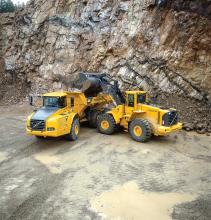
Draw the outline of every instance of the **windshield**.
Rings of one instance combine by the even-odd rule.
[[[137,97],[137,102],[138,104],[143,103],[147,102],[146,101],[146,94],[145,93],[143,94],[138,94]]]
[[[66,101],[65,97],[43,97],[43,106],[48,107],[55,107],[62,108],[66,106],[66,102],[65,99]]]

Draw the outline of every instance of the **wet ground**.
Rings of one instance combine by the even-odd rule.
[[[211,137],[198,135],[194,133],[181,132],[164,138],[154,138],[148,143],[142,144],[132,141],[127,133],[120,133],[110,136],[99,135],[95,130],[83,127],[80,134],[80,139],[76,142],[69,142],[63,138],[53,139],[39,139],[25,135],[25,119],[30,109],[23,106],[14,106],[10,107],[0,107],[0,220],[15,219],[41,220],[45,219],[76,220],[165,220],[171,219],[184,220],[211,220]]]

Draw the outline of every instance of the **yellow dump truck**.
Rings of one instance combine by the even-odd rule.
[[[87,98],[84,93],[80,92],[53,92],[42,95],[42,99],[43,103],[42,107],[34,111],[27,119],[27,133],[31,135],[35,135],[37,137],[54,137],[65,136],[71,140],[75,140],[78,138],[80,127],[80,121],[84,119],[88,119],[92,124],[95,123],[93,117],[97,117],[97,113],[103,110],[103,106],[111,101],[110,97],[105,95],[100,94],[95,97]]]
[[[126,91],[124,96],[120,90],[117,81],[112,79],[109,75],[105,74],[81,73],[78,78],[73,84],[74,87],[80,89],[80,92],[56,92],[48,93],[43,95],[43,106],[28,117],[27,122],[27,133],[39,137],[45,137],[49,136],[53,137],[64,136],[71,140],[77,140],[80,128],[80,121],[87,120],[92,127],[97,127],[99,132],[108,135],[112,134],[122,127],[129,132],[133,140],[140,142],[145,142],[149,140],[152,135],[163,136],[182,129],[182,124],[178,122],[178,117],[176,109],[162,109],[156,106],[149,104],[146,91]]]

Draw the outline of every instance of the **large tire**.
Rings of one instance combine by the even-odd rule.
[[[148,121],[144,119],[134,119],[129,125],[129,132],[132,139],[138,142],[148,142],[152,135],[152,127],[149,121]]]
[[[74,118],[70,129],[70,133],[67,135],[66,136],[67,139],[73,141],[77,140],[79,135],[80,127],[80,123],[78,118]]]
[[[97,128],[99,132],[107,135],[110,135],[114,133],[116,129],[116,124],[114,119],[110,114],[104,113],[106,114],[100,114],[97,119]]]
[[[97,118],[100,113],[100,111],[95,110],[91,110],[93,111],[90,111],[88,119],[89,127],[93,128],[97,128]]]

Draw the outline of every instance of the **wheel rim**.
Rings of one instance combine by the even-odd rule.
[[[79,126],[77,125],[75,125],[74,131],[77,136],[79,132]]]
[[[109,127],[109,122],[105,120],[104,119],[101,123],[101,127],[105,130],[107,130]]]
[[[142,134],[142,128],[140,126],[136,125],[133,130],[134,134],[137,136],[141,136]]]

